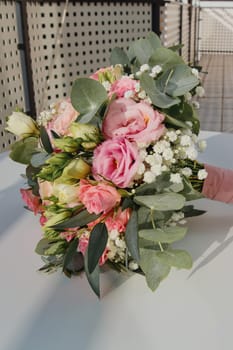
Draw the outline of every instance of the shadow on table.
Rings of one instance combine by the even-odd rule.
[[[23,214],[24,209],[19,190],[21,181],[20,183],[20,181],[13,185],[1,191],[0,192],[0,201],[1,205],[0,210],[0,237],[16,220],[17,222],[17,218]]]
[[[54,284],[52,289],[48,291],[42,296],[44,300],[37,300],[30,313],[30,319],[26,323],[24,318],[24,329],[21,333],[21,338],[16,341],[12,338],[12,343],[8,350],[36,350],[47,349],[51,350],[78,349],[95,349],[95,339],[98,338],[98,328],[106,314],[106,306],[109,304],[107,299],[98,299],[96,295],[92,292],[83,273],[81,276],[70,279],[63,277]],[[104,275],[104,279],[105,289],[105,294],[109,294],[108,286],[114,278],[112,274],[106,286],[106,280],[109,276]],[[114,282],[116,287],[125,282],[124,278],[119,279],[115,276],[118,279]],[[113,342],[116,335],[113,334]]]

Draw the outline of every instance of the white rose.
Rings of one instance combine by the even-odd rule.
[[[22,138],[28,137],[28,136],[32,135],[39,134],[39,131],[36,125],[36,124],[32,118],[21,112],[14,112],[8,117],[6,130]]]

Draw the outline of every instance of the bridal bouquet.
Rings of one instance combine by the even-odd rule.
[[[188,252],[173,248],[172,243],[182,239],[186,235],[185,218],[204,213],[185,203],[201,197],[202,186],[207,173],[202,164],[197,163],[197,152],[205,146],[205,141],[198,141],[199,122],[192,96],[203,93],[197,70],[188,66],[176,52],[176,48],[163,48],[157,35],[150,33],[147,37],[133,42],[127,52],[115,47],[111,54],[111,66],[99,70],[88,78],[79,78],[74,82],[70,97],[52,105],[34,120],[20,111],[16,111],[8,118],[7,129],[19,137],[11,149],[10,158],[26,165],[26,188],[21,189],[22,197],[28,208],[40,217],[43,236],[37,245],[36,252],[41,255],[44,265],[40,270],[51,272],[60,268],[69,277],[84,270],[90,284],[95,293],[100,296],[99,276],[102,266],[106,264],[119,271],[131,271],[144,275],[149,287],[154,291],[172,268],[191,268],[192,260]]]

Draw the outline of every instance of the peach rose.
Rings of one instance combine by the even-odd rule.
[[[80,201],[84,204],[87,210],[91,213],[100,214],[101,212],[106,213],[108,212],[120,202],[121,197],[115,188],[105,183],[98,183],[97,185],[93,185],[86,180],[80,180],[79,193],[79,197]]]
[[[123,98],[119,98],[111,103],[107,114],[104,120],[102,129],[104,135],[107,139],[111,139],[115,137],[125,137],[131,141],[134,141],[138,143],[149,144],[154,141],[158,140],[163,134],[165,130],[165,127],[162,123],[165,117],[160,113],[152,108],[148,103],[144,102],[138,103],[130,99]]]
[[[105,141],[96,148],[94,152],[92,171],[95,179],[99,180],[103,178],[111,181],[119,187],[124,188],[129,186],[131,182],[137,171],[139,160],[139,155],[137,145],[128,141],[126,138],[121,137],[114,139]]]

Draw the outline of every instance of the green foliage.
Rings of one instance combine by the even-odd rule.
[[[130,218],[127,225],[125,235],[125,239],[127,247],[128,248],[130,253],[135,260],[135,261],[139,262],[140,259],[139,254],[139,250],[138,231],[138,215],[136,210],[134,210],[131,214]]]
[[[184,62],[181,56],[180,56],[175,52],[170,49],[169,49],[162,47],[161,48],[157,48],[154,52],[150,57],[149,61],[149,65],[152,67],[158,65],[159,65],[162,67],[163,71],[165,71],[169,69],[178,64],[184,64]]]
[[[127,55],[124,50],[118,47],[116,47],[111,51],[110,60],[111,65],[115,65],[120,64],[124,66],[125,65],[129,65],[130,63],[129,59]]]
[[[166,211],[171,210],[177,210],[181,209],[184,205],[185,201],[185,197],[180,194],[174,193],[161,193],[163,194],[149,195],[139,196],[135,196],[134,200],[136,204],[141,205],[143,205],[152,210]]]
[[[11,150],[9,157],[13,160],[19,163],[26,164],[26,165],[30,163],[31,158],[34,153],[36,148],[37,148],[38,142],[38,138],[36,137],[28,137],[17,141],[12,145]]]
[[[180,269],[182,268],[186,269],[190,269],[192,266],[192,259],[191,257],[186,251],[182,250],[177,250],[169,249],[167,250],[162,252],[158,252],[157,255],[160,260],[165,263],[169,265]]]
[[[66,220],[53,226],[54,229],[63,231],[66,228],[70,228],[81,227],[85,226],[89,223],[95,220],[100,216],[95,214],[90,214],[86,209],[77,213],[77,214]]]
[[[128,51],[128,56],[130,60],[131,61],[136,58],[140,65],[148,63],[149,60],[152,55],[157,48],[161,47],[161,42],[159,38],[156,34],[152,33],[149,33],[145,39],[140,39],[133,42],[132,43]]]
[[[106,91],[102,84],[95,80],[90,78],[79,78],[74,82],[71,93],[71,101],[73,106],[80,114],[77,120],[81,123],[89,123],[95,116],[98,111],[101,107],[104,102],[109,98]]]
[[[35,249],[35,252],[40,255],[56,255],[63,254],[68,244],[65,240],[57,240],[53,241],[46,238],[42,238],[38,243]]]
[[[44,126],[41,126],[40,129],[40,136],[42,144],[46,152],[50,154],[51,153],[53,153],[53,148],[50,141],[49,137],[46,130]]]
[[[89,242],[88,247],[88,260],[87,267],[90,274],[93,273],[93,272],[98,264],[100,258],[105,250],[108,238],[108,232],[105,223],[98,223],[92,230],[90,234]]]
[[[159,228],[155,229],[148,229],[140,230],[139,233],[139,237],[152,242],[155,243],[161,242],[162,243],[172,243],[179,240],[183,239],[187,231],[187,228],[183,227],[175,226],[173,227],[166,227],[162,229]]]
[[[100,269],[98,263],[96,266],[93,272],[90,273],[88,267],[88,248],[84,257],[84,267],[86,276],[89,283],[92,289],[97,296],[100,297]]]

